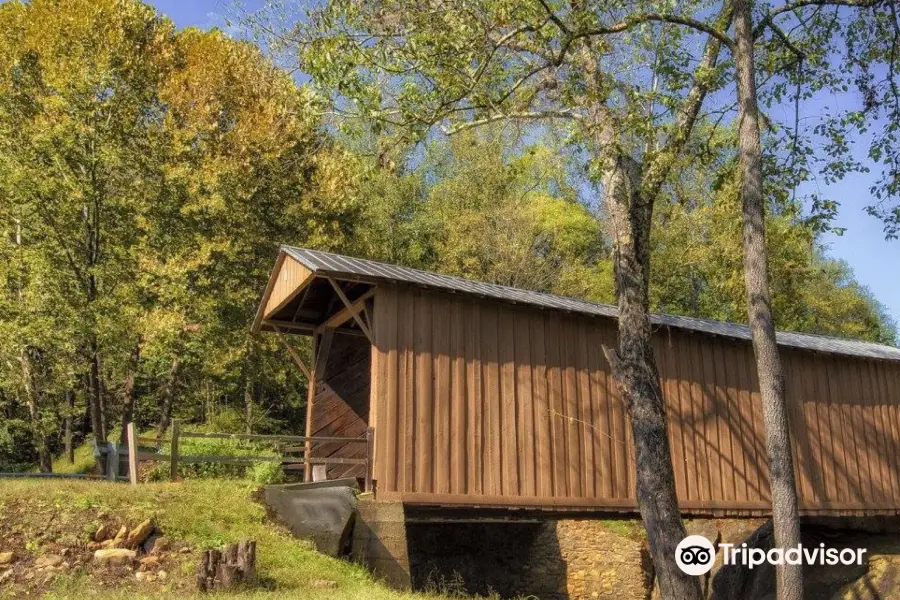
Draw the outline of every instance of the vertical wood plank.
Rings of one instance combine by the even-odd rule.
[[[398,402],[398,340],[397,335],[398,295],[395,287],[389,286],[379,289],[376,299],[374,320],[378,325],[374,332],[375,340],[371,350],[372,377],[370,395],[372,399],[370,413],[377,413],[377,423],[375,433],[376,447],[374,459],[375,478],[384,489],[396,490],[397,478]]]
[[[484,494],[483,467],[487,455],[484,449],[484,427],[486,420],[485,392],[483,384],[482,369],[481,334],[482,329],[480,303],[467,301],[465,313],[468,326],[465,331],[466,375],[467,388],[466,393],[468,433],[467,440],[467,493],[478,495]]]
[[[464,300],[454,296],[452,300],[451,337],[451,413],[450,430],[451,454],[451,493],[458,494],[466,493],[468,487],[466,479],[467,469],[467,458],[466,453],[469,434],[467,428],[466,407],[466,380],[465,331],[467,324],[463,318]]]
[[[533,368],[533,395],[535,432],[536,494],[543,497],[553,497],[552,473],[551,426],[551,417],[548,400],[548,392],[545,329],[545,317],[543,313],[538,313],[531,320],[531,357]]]
[[[583,475],[582,492],[583,497],[595,497],[595,479],[596,469],[594,459],[594,443],[593,416],[591,399],[590,378],[588,355],[588,345],[586,332],[594,324],[589,321],[579,321],[576,328],[577,356],[576,367],[578,390],[578,412],[580,421],[579,425],[582,441],[582,461],[579,465]]]
[[[690,348],[682,331],[670,332],[674,339],[673,343],[678,350],[673,350],[675,354],[674,361],[677,377],[677,386],[682,415],[683,438],[687,499],[697,501],[703,498],[700,481],[700,448],[697,444],[698,431],[697,424],[699,416],[696,412],[692,391],[690,364]]]
[[[588,353],[590,368],[590,381],[593,424],[596,429],[593,438],[595,463],[596,467],[595,495],[599,498],[613,498],[613,480],[612,456],[610,446],[612,441],[610,433],[609,420],[609,394],[607,388],[607,375],[605,361],[602,350],[603,340],[600,327],[594,327],[589,330]]]
[[[433,378],[434,420],[434,489],[437,494],[447,494],[450,490],[450,460],[451,456],[449,427],[450,423],[450,358],[449,354],[450,332],[450,301],[445,294],[429,294],[432,299],[433,308],[432,323],[434,380]]]
[[[811,488],[810,500],[815,504],[822,502],[828,496],[825,490],[824,471],[824,462],[822,454],[822,444],[821,421],[817,408],[822,399],[819,395],[811,366],[807,360],[802,360],[800,364],[799,372],[795,375],[797,379],[797,385],[802,387],[804,393],[800,400],[804,405],[803,416],[808,428],[809,456],[809,480]]]
[[[553,497],[564,497],[569,495],[569,489],[567,483],[566,444],[563,407],[562,376],[560,364],[560,347],[561,343],[560,324],[560,316],[556,312],[547,314],[545,337],[547,357],[548,385],[548,400],[550,409],[552,469]]]
[[[498,310],[496,305],[484,304],[482,308],[482,345],[486,410],[485,415],[485,439],[486,460],[484,468],[485,490],[486,495],[502,495],[501,478],[501,462],[502,458],[500,392],[500,369],[498,361]]]
[[[416,297],[409,289],[404,288],[402,292],[402,301],[398,305],[398,314],[402,324],[399,337],[401,341],[403,354],[400,382],[400,408],[399,412],[400,424],[398,428],[399,443],[398,464],[398,491],[411,492],[415,490],[414,468],[415,458],[414,442],[416,431],[417,415],[416,408],[416,364],[417,360],[415,339],[417,306]]]
[[[751,392],[751,404],[753,408],[754,428],[754,437],[757,442],[757,466],[759,478],[760,501],[771,502],[771,494],[769,482],[769,473],[767,456],[765,446],[765,430],[762,412],[762,402],[755,358],[752,346],[748,344],[744,353],[744,357],[747,371],[749,388]]]
[[[666,415],[677,497],[683,500],[688,498],[686,481],[681,409],[678,396],[677,379],[673,366],[674,358],[669,336],[670,332],[667,328],[654,338],[655,354],[657,358]]]
[[[842,396],[838,382],[838,373],[834,370],[837,366],[835,361],[830,357],[822,356],[822,360],[826,367],[825,376],[827,383],[830,433],[832,442],[832,448],[834,460],[835,476],[838,501],[848,501],[852,498],[848,484],[848,477],[846,466],[845,444],[842,432],[842,421],[847,417],[842,412]]]
[[[735,463],[731,435],[731,408],[727,391],[727,377],[723,360],[724,349],[722,340],[718,338],[713,338],[708,341],[707,347],[709,351],[712,370],[712,397],[716,406],[718,439],[718,452],[722,477],[722,499],[726,501],[734,501],[736,497],[735,490],[735,472],[737,468]]]
[[[688,361],[691,393],[693,405],[693,413],[695,420],[695,443],[698,459],[698,476],[701,500],[711,500],[716,497],[712,482],[711,451],[709,447],[711,443],[708,433],[708,422],[713,418],[706,399],[703,384],[703,355],[695,335],[690,335],[685,337]]]
[[[533,396],[533,365],[531,355],[531,347],[533,343],[531,336],[531,323],[540,316],[538,312],[516,311],[514,328],[515,346],[516,392],[518,467],[520,476],[519,486],[521,494],[525,496],[536,496],[536,455],[535,404]]]
[[[860,438],[867,469],[866,470],[867,484],[864,488],[868,495],[870,504],[878,506],[883,504],[884,496],[884,489],[883,484],[887,474],[881,471],[881,463],[879,459],[879,432],[874,420],[874,403],[873,392],[870,378],[866,376],[866,369],[865,362],[861,360],[853,360],[852,363],[857,382],[857,397],[860,405],[861,423]]]
[[[583,463],[581,433],[581,428],[578,422],[578,402],[575,364],[577,351],[576,344],[575,326],[572,319],[567,317],[563,321],[562,334],[561,338],[563,349],[563,385],[565,413],[567,460],[567,477],[570,496],[578,497],[582,496],[582,480],[580,474],[580,468]]]
[[[836,383],[840,396],[842,421],[841,426],[844,452],[847,462],[842,463],[847,474],[849,499],[860,502],[865,496],[862,490],[861,470],[862,466],[861,456],[858,451],[857,434],[859,423],[859,412],[856,403],[856,392],[850,385],[848,381],[851,373],[844,360],[836,360],[832,357],[837,374]]]
[[[722,460],[722,443],[719,426],[722,416],[717,397],[714,361],[712,347],[713,340],[705,337],[697,338],[698,346],[698,361],[700,368],[699,377],[704,405],[707,458],[709,466],[711,493],[714,500],[726,497],[725,488],[723,484],[725,467]]]
[[[420,493],[434,492],[433,480],[434,416],[433,389],[432,330],[432,308],[430,296],[420,292],[416,294],[415,303],[416,324],[415,328],[417,360],[416,369],[416,432],[412,457],[415,463],[415,490]]]
[[[515,495],[519,493],[518,453],[517,438],[516,372],[514,359],[515,347],[515,327],[514,310],[501,306],[499,317],[499,357],[501,373],[500,405],[501,435],[499,439],[502,445],[501,474],[501,493],[505,495]]]

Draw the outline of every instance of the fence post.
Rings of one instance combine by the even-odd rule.
[[[369,492],[373,491],[373,451],[374,429],[370,426],[366,432],[366,451],[365,474],[364,492]]]
[[[170,481],[176,481],[177,477],[177,467],[179,456],[179,423],[177,420],[173,420],[172,426],[170,460]]]
[[[129,422],[126,427],[128,450],[129,480],[132,485],[137,485],[138,481],[137,468],[137,452],[138,452],[134,422]]]
[[[117,480],[119,468],[119,457],[117,444],[113,442],[107,442],[106,466],[107,470],[107,479],[114,482]]]

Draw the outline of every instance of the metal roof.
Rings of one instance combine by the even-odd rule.
[[[311,250],[289,246],[281,246],[281,251],[317,273],[352,280],[401,282],[516,303],[589,315],[616,318],[619,310],[614,306],[482,282],[369,260],[350,257],[322,251]],[[776,336],[779,345],[835,354],[900,361],[900,349],[877,343],[809,334],[779,331]],[[651,314],[651,321],[655,324],[745,340],[751,340],[750,328],[746,325],[664,314]]]

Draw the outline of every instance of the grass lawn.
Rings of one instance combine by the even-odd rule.
[[[226,596],[230,598],[307,598],[392,600],[438,598],[442,596],[396,592],[373,580],[365,568],[319,554],[306,542],[293,538],[285,529],[267,519],[264,508],[252,498],[258,486],[241,480],[208,479],[134,486],[104,482],[68,480],[0,480],[0,552],[13,551],[17,557],[12,578],[0,586],[0,598],[38,597],[51,598],[177,598],[204,597],[195,592],[194,578],[200,549],[245,539],[256,539],[258,569],[263,588]],[[133,525],[152,516],[159,530],[181,550],[165,554],[164,564],[168,576],[165,581],[138,582],[133,571],[95,567],[86,543],[102,522]],[[35,572],[34,561],[43,555],[62,555],[72,566],[60,572]],[[323,590],[323,579],[331,587]]]

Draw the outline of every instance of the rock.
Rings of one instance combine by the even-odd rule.
[[[100,548],[113,548],[118,546],[119,544],[116,539],[109,539],[102,542],[99,545]]]
[[[186,554],[188,554],[192,552],[192,548],[186,546],[179,549],[179,553]]]
[[[128,565],[136,558],[136,552],[132,550],[117,548],[108,548],[96,550],[94,554],[94,561],[100,563],[110,565]]]
[[[152,519],[147,519],[135,527],[127,536],[124,542],[124,546],[128,548],[136,548],[142,544],[150,535],[154,529],[154,525]]]
[[[142,558],[139,560],[141,567],[145,569],[154,567],[159,565],[160,561],[160,557],[155,555],[153,556],[149,556]]]
[[[157,579],[162,580],[166,580],[167,576],[167,572],[164,570],[159,570],[156,575]]]
[[[140,571],[135,574],[136,581],[141,582],[147,581],[150,582],[155,581],[156,577],[153,573],[144,571]]]
[[[112,547],[120,547],[121,545],[126,539],[128,535],[128,528],[123,525],[115,536],[112,541]]]
[[[92,541],[87,544],[87,548],[89,551],[93,551],[98,549],[102,547],[102,543],[94,542]]]
[[[39,569],[50,567],[55,567],[61,564],[63,561],[62,557],[55,555],[45,555],[37,558],[35,562],[35,567]]]
[[[6,565],[10,564],[14,561],[15,557],[14,553],[10,551],[11,552],[0,552],[0,565]]]
[[[337,582],[330,580],[313,580],[310,584],[312,588],[317,589],[333,589],[338,587]]]
[[[98,528],[93,537],[93,541],[98,542],[103,542],[114,537],[115,533],[112,525],[108,523],[102,523]]]
[[[164,536],[157,536],[153,535],[144,543],[144,549],[147,554],[159,554],[166,551],[170,548],[170,542],[168,538]]]
[[[0,574],[0,586],[8,580],[12,578],[13,573],[13,569],[9,569],[4,572]]]

